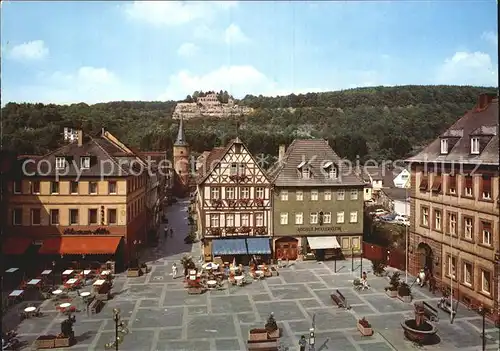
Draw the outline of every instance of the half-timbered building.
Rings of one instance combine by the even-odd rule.
[[[240,139],[236,138],[225,147],[214,148],[210,153],[205,153],[198,172],[197,195],[198,230],[201,234],[204,250],[205,261],[210,261],[217,257],[221,257],[226,263],[234,260],[244,263],[252,256],[265,256],[271,254],[270,244],[271,228],[271,190],[270,183],[265,173]]]

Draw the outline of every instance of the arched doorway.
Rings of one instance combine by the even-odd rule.
[[[431,248],[428,244],[424,243],[420,243],[417,248],[418,262],[419,265],[418,270],[423,269],[426,267],[432,272],[433,270],[433,252]]]
[[[298,256],[298,240],[292,237],[284,237],[279,239],[275,243],[275,248],[276,258],[284,260],[288,259],[291,260],[296,260]]]

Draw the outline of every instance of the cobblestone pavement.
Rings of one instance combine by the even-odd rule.
[[[412,305],[387,297],[383,291],[389,279],[370,276],[371,289],[359,292],[351,288],[354,274],[359,275],[359,260],[355,262],[355,273],[351,272],[351,260],[337,262],[337,273],[334,272],[334,263],[298,262],[280,270],[280,275],[252,283],[244,287],[231,287],[222,291],[211,291],[201,295],[188,295],[180,278],[174,280],[171,275],[171,263],[180,259],[184,252],[191,252],[194,257],[200,258],[200,245],[184,245],[183,239],[187,232],[186,210],[187,202],[182,201],[168,208],[169,225],[175,230],[174,238],[161,239],[159,247],[142,257],[151,259],[152,273],[136,278],[127,278],[123,275],[117,275],[114,285],[115,295],[98,315],[88,316],[84,312],[77,314],[77,322],[74,327],[78,343],[70,349],[95,350],[104,350],[104,344],[114,339],[114,323],[111,318],[113,308],[119,308],[124,320],[128,321],[130,330],[119,350],[167,350],[171,351],[184,350],[192,351],[211,350],[246,350],[246,341],[249,329],[263,326],[270,312],[274,312],[276,319],[283,330],[282,345],[290,350],[298,350],[299,335],[307,335],[314,314],[316,323],[316,350],[367,351],[398,350],[411,350],[416,347],[404,339],[400,324],[404,319],[412,316]],[[441,342],[436,345],[422,348],[428,350],[481,350],[481,318],[461,305],[457,317],[452,325],[444,312],[440,312],[440,321],[436,324]],[[46,317],[26,320],[18,326],[19,338],[31,345],[35,338],[42,333],[58,333],[63,316],[56,312],[52,303],[46,301],[41,305]],[[353,308],[348,311],[334,307],[329,296],[334,289],[339,289]],[[372,337],[362,337],[356,328],[356,320],[365,316],[376,331]],[[498,331],[491,323],[487,323],[488,350],[498,350]],[[413,288],[415,300],[424,300],[435,305],[440,298],[422,289]],[[362,264],[369,273],[372,264],[365,260]]]

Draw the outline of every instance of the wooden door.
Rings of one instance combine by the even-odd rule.
[[[276,245],[276,257],[277,259],[286,260],[287,258],[290,260],[296,260],[298,255],[298,246],[297,242],[277,242]]]

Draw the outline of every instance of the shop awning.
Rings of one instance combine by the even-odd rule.
[[[33,240],[31,238],[15,237],[8,237],[3,241],[2,250],[3,255],[20,255],[26,252],[26,251],[31,244]]]
[[[247,251],[245,239],[216,239],[212,241],[212,251],[214,256],[227,255],[238,255],[247,254]]]
[[[314,250],[319,249],[336,249],[341,248],[336,237],[337,236],[318,236],[314,237],[307,237],[307,238],[310,248]]]
[[[43,240],[43,244],[39,251],[40,254],[45,254],[49,255],[56,254],[65,254],[69,255],[74,254],[115,254],[122,237],[101,237],[89,236],[87,237],[71,237],[51,238]]]
[[[248,238],[246,239],[248,251],[249,254],[271,254],[270,243],[269,238]]]

